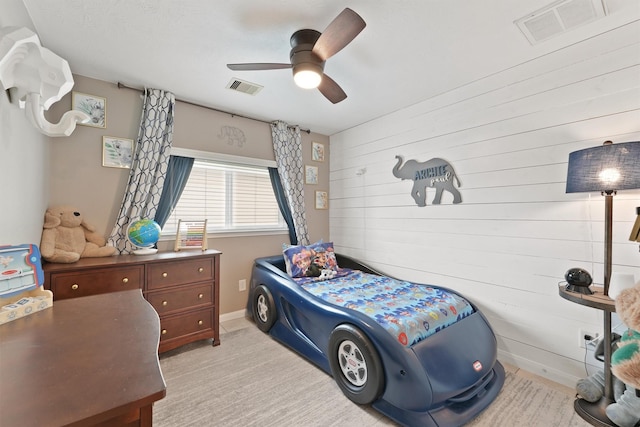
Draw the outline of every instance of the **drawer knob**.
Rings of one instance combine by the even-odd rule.
[[[162,277],[164,278],[168,277],[168,273],[164,272],[163,274],[162,272]]]
[[[71,289],[76,290],[80,287],[79,286],[78,284],[73,284],[71,287]]]
[[[163,299],[162,304],[163,306],[167,306],[168,305],[168,301],[164,300]]]
[[[166,329],[162,329],[161,334],[164,335],[168,332],[167,331]]]
[[[202,273],[204,270],[204,268],[200,267],[198,270],[199,273]]]
[[[198,299],[202,299],[204,295],[201,293],[199,294],[198,295]]]
[[[200,319],[198,322],[198,325],[202,325],[203,323],[202,319],[201,321]]]
[[[128,283],[129,279],[126,277],[125,276],[122,280],[122,281],[124,284]]]

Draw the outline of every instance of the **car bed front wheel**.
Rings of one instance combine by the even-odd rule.
[[[332,374],[337,384],[348,398],[358,404],[368,404],[376,400],[382,392],[384,385],[384,378],[382,365],[379,356],[372,343],[362,331],[351,325],[345,324],[337,327],[332,331],[329,342],[329,358]]]
[[[265,285],[258,285],[254,291],[253,296],[253,316],[257,326],[262,332],[268,332],[273,325],[277,317],[277,314],[274,300],[272,294]]]

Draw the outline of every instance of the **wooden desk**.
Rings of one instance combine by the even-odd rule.
[[[166,387],[159,365],[157,352],[160,335],[159,318],[154,309],[143,299],[141,290],[130,290],[55,302],[53,307],[0,326],[0,426],[85,426],[89,425],[130,426],[152,426],[152,403],[165,397]]]

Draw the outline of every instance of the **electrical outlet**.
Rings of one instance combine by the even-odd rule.
[[[246,279],[242,279],[240,280],[239,281],[239,291],[246,291]]]
[[[583,329],[579,329],[579,347],[581,348],[585,348],[585,346],[589,346],[593,343],[594,347],[600,336],[600,332],[595,332]],[[585,336],[590,336],[592,340],[589,340],[585,339]]]

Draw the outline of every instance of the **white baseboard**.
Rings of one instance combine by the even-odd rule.
[[[498,360],[542,377],[555,382],[571,388],[575,388],[576,382],[581,378],[536,362],[532,360],[517,356],[499,349],[498,350]]]
[[[242,318],[244,318],[246,310],[242,309],[244,310],[240,310],[233,312],[222,314],[220,316],[219,321],[222,322]]]

